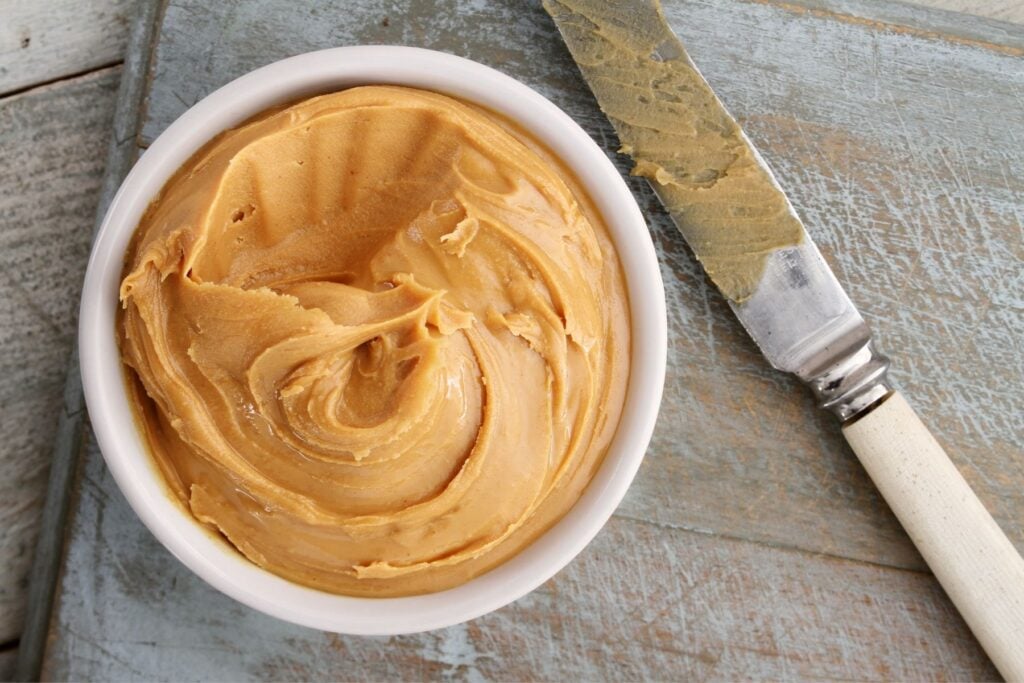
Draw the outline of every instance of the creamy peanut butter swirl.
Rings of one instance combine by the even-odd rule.
[[[482,109],[437,94],[397,87],[363,87],[314,98],[260,117],[209,142],[171,179],[143,217],[129,252],[122,291],[121,345],[145,435],[171,491],[198,520],[219,532],[252,561],[295,582],[344,594],[389,596],[434,591],[457,585],[511,557],[559,519],[578,498],[605,455],[620,416],[628,372],[628,314],[624,281],[607,231],[583,190],[556,158],[517,128]]]

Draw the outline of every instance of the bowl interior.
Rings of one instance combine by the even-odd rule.
[[[79,329],[83,384],[94,431],[111,473],[134,510],[151,531],[185,565],[222,592],[258,610],[298,624],[341,633],[373,635],[408,633],[452,625],[489,612],[517,599],[546,581],[578,554],[607,521],[632,481],[651,437],[662,393],[667,342],[664,292],[654,248],[634,198],[607,156],[574,121],[549,101],[517,81],[480,64],[446,54],[409,47],[375,46],[339,48],[304,54],[263,67],[224,86],[188,110],[153,143],[127,177],[110,206],[93,247],[83,292]],[[276,104],[364,84],[398,84],[432,90],[479,103],[517,121],[565,161],[586,188],[609,226],[625,271],[631,310],[632,358],[625,408],[614,440],[604,462],[584,494],[565,517],[517,556],[487,573],[453,589],[434,594],[396,598],[356,598],[330,594],[299,586],[257,567],[203,530],[168,497],[136,428],[122,379],[115,327],[119,280],[126,246],[148,204],[170,176],[211,137]]]

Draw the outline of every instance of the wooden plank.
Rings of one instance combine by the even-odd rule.
[[[885,21],[849,18],[868,7],[858,0],[837,0],[818,13],[766,2],[666,2],[666,13],[710,81],[771,163],[816,240],[894,358],[897,380],[1015,542],[1024,547],[1024,463],[1017,457],[1024,418],[1024,371],[1019,334],[1024,318],[1019,302],[1024,154],[1017,138],[1024,125],[1019,99],[1024,86],[1020,58],[1000,50],[1024,36],[1024,28],[1008,25],[992,48],[958,35],[944,42],[935,37],[947,18],[910,5],[883,9]],[[672,346],[662,416],[648,462],[621,511],[630,517],[908,568],[923,568],[921,560],[849,451],[831,417],[818,412],[802,386],[768,368],[723,301],[711,287],[644,182],[631,183],[652,225],[668,286]],[[410,43],[462,54],[512,73],[565,107],[611,153],[616,141],[545,16],[502,1],[452,10],[451,3],[323,3],[298,9],[270,2],[203,3],[185,0],[169,4],[156,57],[142,141],[146,143],[203,94],[248,70],[282,57],[325,46],[360,43]],[[924,29],[894,30],[896,19]]]
[[[306,680],[419,680],[451,677],[466,680],[736,680],[751,679],[991,680],[998,677],[930,576],[615,518],[578,560],[543,587],[510,607],[464,625],[426,634],[388,638],[344,637],[291,626],[261,615],[216,592],[175,561],[136,520],[95,452],[86,463],[72,538],[90,537],[92,543],[72,542],[65,572],[65,596],[56,615],[55,637],[42,676],[48,680],[209,680],[213,679]]]
[[[78,351],[76,345],[72,350],[63,392],[63,409],[59,411],[51,452],[52,456],[45,501],[39,520],[40,532],[33,562],[24,627],[21,637],[16,672],[19,680],[38,680],[63,551],[67,515],[70,505],[70,487],[75,478],[81,454],[85,408],[78,363]],[[160,4],[155,0],[141,0],[134,18],[116,102],[113,126],[106,155],[106,167],[94,216],[94,226],[98,226],[123,177],[135,160],[138,150],[135,142],[152,42]]]
[[[467,625],[425,635],[390,639],[354,639],[313,632],[266,618],[210,590],[161,549],[130,512],[91,443],[83,462],[43,675],[48,678],[252,678],[745,678],[982,679],[996,676],[928,574],[885,566],[920,568],[920,561],[825,417],[795,383],[769,371],[703,276],[645,185],[630,179],[652,227],[670,294],[672,337],[666,399],[655,440],[631,494],[607,530],[565,573],[515,605]],[[773,163],[817,238],[902,365],[896,375],[1016,541],[1021,542],[1021,465],[1017,462],[1021,393],[1019,273],[1021,150],[1012,144],[1022,77],[1011,54],[979,44],[917,32],[767,4],[691,2],[670,2],[669,15],[712,82]],[[173,0],[164,17],[141,143],[146,144],[190,103],[235,76],[281,56],[350,43],[408,43],[456,52],[503,69],[540,90],[568,110],[614,156],[615,140],[539,7],[452,0],[299,4],[273,0],[240,0],[208,6],[195,0]],[[995,368],[974,362],[981,353],[1004,364]],[[935,15],[911,8],[924,27]]]
[[[44,3],[33,0],[5,0],[2,6],[3,19],[0,23],[0,95],[36,84],[86,72],[121,60],[128,31],[128,21],[136,0],[50,0]]]
[[[18,636],[24,614],[29,568],[35,544],[54,428],[61,403],[60,390],[72,341],[78,291],[89,243],[88,218],[81,220],[82,211],[88,215],[103,170],[95,151],[104,147],[112,117],[112,82],[116,87],[117,73],[107,68],[99,85],[86,76],[0,102],[0,134],[6,142],[0,153],[0,182],[8,191],[0,201],[0,299],[0,332],[8,352],[2,364],[15,368],[0,383],[0,399],[5,407],[5,420],[0,429],[0,467],[9,475],[0,494],[0,642]],[[135,0],[62,0],[46,3],[14,0],[4,3],[0,34],[0,95],[92,71],[120,60],[126,34],[126,17]]]
[[[73,343],[79,291],[89,250],[91,221],[103,171],[103,157],[113,116],[113,95],[119,79],[119,68],[113,68],[0,101],[0,185],[6,189],[0,197],[0,343],[5,351],[0,358],[0,400],[5,418],[0,425],[0,525],[0,643],[17,637],[21,630],[30,565],[37,533],[55,424],[60,410],[67,359]]]

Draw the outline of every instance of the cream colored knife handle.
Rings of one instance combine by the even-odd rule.
[[[1008,681],[1024,681],[1024,560],[993,519],[948,456],[899,392],[894,392],[877,407],[843,428],[843,433],[881,493],[997,668]]]

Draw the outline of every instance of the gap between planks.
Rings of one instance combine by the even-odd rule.
[[[0,104],[19,96],[34,94],[39,91],[49,88],[57,88],[83,78],[118,68],[123,65],[123,60],[117,60],[77,72],[60,76],[28,85],[6,92],[0,93]]]
[[[707,537],[748,544],[803,556],[815,558],[823,558],[835,561],[918,575],[934,576],[925,564],[922,569],[868,560],[830,552],[810,550],[799,546],[745,537],[734,534],[695,527],[658,520],[646,519],[617,511],[613,514],[616,518],[672,532],[689,533]]]

